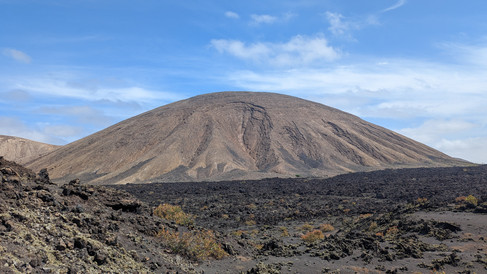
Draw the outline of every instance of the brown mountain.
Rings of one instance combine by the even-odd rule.
[[[10,136],[0,135],[0,156],[4,156],[6,159],[20,163],[24,163],[41,156],[59,147],[58,146],[42,143],[22,138]]]
[[[137,182],[244,179],[254,179],[272,176],[329,176],[349,172],[404,167],[426,167],[460,165],[465,164],[425,145],[341,111],[324,105],[290,96],[270,93],[238,92],[222,92],[198,96],[160,107],[119,123],[85,138],[62,147],[28,164],[30,168],[37,170],[47,167],[52,178],[70,179],[78,177],[86,182],[117,184]]]

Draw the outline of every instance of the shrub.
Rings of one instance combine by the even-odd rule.
[[[464,196],[460,196],[456,198],[455,201],[457,203],[464,203],[466,199],[466,197]]]
[[[335,228],[330,224],[324,224],[320,225],[320,230],[323,232],[329,232],[334,230]]]
[[[285,237],[289,236],[289,233],[287,228],[283,226],[279,227],[279,228],[281,232],[281,236],[283,237]]]
[[[365,214],[361,214],[359,215],[359,219],[365,219],[370,217],[374,215],[371,213],[367,213]]]
[[[245,221],[245,224],[248,226],[252,226],[256,225],[256,224],[255,220],[249,220]]]
[[[187,257],[191,259],[199,261],[211,258],[220,259],[228,255],[216,241],[214,233],[210,230],[196,231],[180,233],[166,229],[162,229],[157,235],[173,252]]]
[[[324,235],[322,231],[320,230],[315,230],[311,231],[302,236],[301,235],[301,239],[307,243],[312,243],[316,241],[324,239]]]
[[[243,233],[244,235],[245,231],[241,230],[236,230],[238,231],[233,231],[232,233],[234,236],[241,237]]]
[[[170,221],[174,221],[176,224],[186,226],[192,226],[194,225],[194,221],[193,216],[184,212],[181,208],[180,206],[176,206],[168,204],[163,204],[158,206],[158,207],[154,209],[154,215],[158,216],[162,218]]]
[[[304,232],[308,232],[312,230],[313,230],[313,226],[307,223],[306,223],[302,225],[299,229]]]
[[[468,207],[474,208],[477,207],[478,203],[477,197],[476,199],[473,195],[470,195],[466,197],[465,201]]]
[[[456,203],[462,205],[463,205],[469,208],[473,208],[477,207],[478,203],[478,202],[477,198],[472,195],[468,195],[467,197],[463,196],[457,197],[455,200]]]
[[[391,226],[391,228],[390,226],[386,232],[386,235],[390,235],[397,234],[399,232],[399,228],[398,230],[397,226]]]
[[[257,205],[256,205],[252,203],[253,204],[250,204],[246,205],[247,208],[253,210],[257,209]]]
[[[416,204],[421,205],[423,205],[427,203],[428,201],[428,199],[426,198],[420,198],[422,197],[418,198],[417,197]]]
[[[369,231],[373,231],[377,229],[378,228],[378,224],[374,221],[372,222],[371,222],[369,227],[368,229]]]

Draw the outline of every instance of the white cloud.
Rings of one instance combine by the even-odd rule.
[[[456,135],[457,137],[463,135],[464,132],[470,131],[475,128],[480,128],[480,125],[477,125],[471,122],[466,121],[457,119],[446,120],[444,119],[431,119],[433,120],[428,120],[418,127],[414,128],[405,128],[397,131],[403,134],[409,136],[416,140],[426,143],[435,143],[444,136],[449,136]]]
[[[487,155],[487,133],[481,124],[477,124],[467,121],[457,119],[445,120],[439,120],[434,119],[426,121],[421,125],[415,128],[407,128],[397,131],[402,134],[411,138],[427,144],[451,156],[460,158],[477,163],[487,163],[487,158],[484,156]]]
[[[8,49],[3,49],[3,55],[4,55],[13,59],[19,62],[24,63],[30,63],[31,61],[31,57],[25,53],[21,51],[15,49],[11,49],[7,48]]]
[[[252,14],[251,17],[251,24],[255,25],[266,24],[270,24],[275,23],[278,19],[278,17],[273,16],[265,14],[259,14],[261,15],[256,14]]]
[[[344,16],[338,13],[326,12],[325,14],[330,25],[329,29],[333,35],[341,35],[345,34],[345,32],[349,30],[350,26],[350,24],[342,21],[343,17]]]
[[[319,94],[345,94],[364,97],[375,103],[364,106],[356,114],[372,117],[386,117],[391,116],[400,118],[407,117],[435,115],[441,117],[448,117],[454,115],[467,114],[471,115],[479,112],[487,114],[487,110],[481,105],[487,105],[487,97],[483,95],[487,90],[487,78],[481,77],[483,70],[470,70],[464,67],[450,66],[419,61],[403,60],[397,59],[379,64],[367,62],[361,64],[336,66],[326,68],[262,71],[236,71],[224,77],[242,88],[250,90],[299,92],[308,96]]]
[[[263,43],[258,43],[252,44],[248,46],[242,42],[237,40],[215,39],[211,41],[211,45],[217,49],[221,53],[226,52],[240,59],[251,60],[257,61],[260,59],[264,58],[269,55],[271,50],[268,46]]]
[[[487,160],[485,156],[487,153],[487,137],[474,137],[476,138],[456,139],[452,140],[444,139],[440,140],[434,147],[442,151],[451,156],[460,158],[476,163],[483,164],[487,164]]]
[[[284,13],[281,18],[281,20],[285,22],[286,21],[288,21],[298,16],[296,15],[298,14],[291,12],[286,12],[288,13]]]
[[[24,90],[33,95],[43,95],[67,98],[80,99],[90,101],[108,100],[114,102],[118,101],[127,102],[131,102],[146,103],[156,101],[173,101],[181,98],[181,96],[176,94],[134,86],[116,87],[102,86],[95,83],[93,84],[83,85],[73,84],[83,81],[80,79],[73,78],[69,75],[57,75],[55,76],[49,75],[44,77],[27,77],[24,79],[17,79],[11,88]]]
[[[290,67],[308,65],[320,61],[334,61],[340,57],[340,53],[328,44],[327,40],[321,35],[313,37],[308,37],[299,35],[292,38],[288,42],[282,43],[264,43],[260,42],[248,45],[240,41],[236,40],[215,39],[210,42],[212,46],[222,53],[228,53],[240,59],[252,61],[261,64],[268,64],[279,67]]]
[[[352,36],[352,32],[358,30],[362,29],[368,26],[375,25],[380,25],[377,15],[369,15],[365,17],[353,18],[351,19],[346,17],[339,13],[327,11],[324,15],[329,24],[328,30],[335,36],[340,36],[338,37],[346,38],[351,40],[355,40]]]
[[[400,0],[398,1],[393,5],[389,7],[382,10],[381,12],[386,12],[394,10],[401,7],[402,6],[406,4],[407,0]]]
[[[464,63],[468,63],[468,64],[481,66],[487,69],[487,46],[483,45],[467,45],[455,43],[439,43],[439,48],[447,52],[455,59],[459,62]]]
[[[226,10],[225,15],[227,18],[238,19],[240,18],[239,14],[236,13],[232,11],[227,11]]]

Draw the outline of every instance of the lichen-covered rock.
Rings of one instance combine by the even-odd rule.
[[[37,176],[32,172],[19,165],[0,158],[0,175],[2,179],[0,186],[0,273],[116,273],[183,272],[191,266],[190,261],[180,260],[176,264],[175,255],[169,254],[154,234],[164,226],[160,220],[153,216],[149,207],[125,192],[98,186],[94,187],[80,184],[79,180],[75,180],[61,187],[52,184],[46,170],[41,170]],[[139,260],[133,257],[131,250],[147,260]]]

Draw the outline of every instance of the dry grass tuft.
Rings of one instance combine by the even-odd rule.
[[[158,207],[154,209],[154,215],[158,216],[162,218],[170,221],[174,221],[176,224],[189,227],[194,225],[194,219],[192,215],[186,213],[182,210],[180,206],[178,206],[167,204],[163,204],[158,206]]]
[[[320,225],[320,230],[323,232],[329,232],[334,230],[335,228],[330,224],[326,224],[328,223]]]
[[[301,235],[301,239],[307,243],[312,243],[316,241],[324,239],[325,236],[321,230],[314,230],[312,231],[311,231],[302,236]]]
[[[209,259],[209,258],[220,259],[228,255],[216,241],[215,235],[211,230],[195,231],[181,233],[172,231],[168,229],[162,229],[157,235],[173,252],[187,257],[191,259],[199,261]]]

